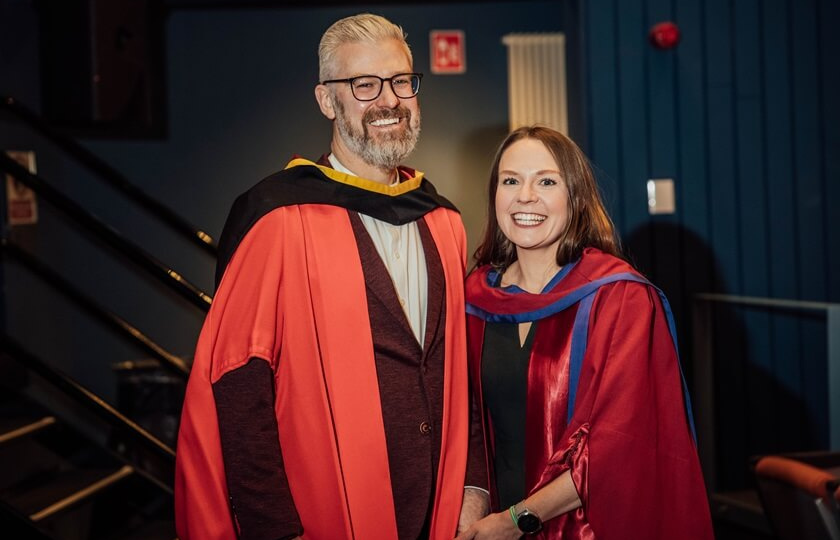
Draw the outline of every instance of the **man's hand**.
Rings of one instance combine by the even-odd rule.
[[[465,488],[461,512],[458,524],[457,534],[460,534],[467,530],[473,523],[479,520],[488,514],[490,507],[488,494],[482,490],[473,488]]]
[[[465,531],[459,534],[455,540],[517,540],[522,536],[522,532],[515,526],[508,511],[492,514],[474,523]]]

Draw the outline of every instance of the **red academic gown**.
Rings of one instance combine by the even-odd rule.
[[[495,288],[490,267],[479,268],[468,277],[466,286],[468,339],[472,382],[480,394],[482,349],[485,321],[522,322],[538,320],[528,370],[525,454],[526,491],[531,494],[569,469],[583,506],[545,522],[541,538],[561,538],[641,540],[713,539],[708,503],[692,431],[690,415],[669,316],[657,290],[623,261],[588,247],[579,261],[543,294],[530,294],[515,287]],[[585,302],[590,313],[581,312],[578,335],[573,339],[575,320]],[[489,435],[486,447],[492,453],[492,419],[484,418]],[[579,370],[574,367],[572,348],[579,348]],[[608,283],[597,285],[604,277]]]
[[[244,217],[227,242],[223,237],[221,282],[199,339],[182,415],[176,461],[176,528],[181,540],[236,539],[235,522],[229,505],[212,384],[255,357],[267,361],[274,372],[275,412],[287,479],[307,539],[396,539],[397,533],[387,453],[361,263],[347,209],[391,212],[392,223],[424,218],[440,254],[446,285],[446,330],[441,447],[430,528],[432,538],[453,538],[464,490],[468,429],[467,369],[463,303],[465,237],[460,218],[419,174],[391,188],[298,159],[291,162],[286,170],[263,182],[269,191],[279,187],[280,206],[274,201]],[[243,207],[263,204],[266,189],[256,189],[246,195],[254,199]]]

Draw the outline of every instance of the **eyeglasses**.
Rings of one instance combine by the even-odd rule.
[[[414,97],[418,94],[420,87],[420,82],[423,75],[420,73],[404,73],[395,75],[389,78],[383,78],[373,75],[364,75],[350,78],[322,81],[321,84],[338,83],[349,83],[354,98],[360,101],[373,101],[380,96],[385,81],[389,82],[393,92],[398,98],[406,99]]]

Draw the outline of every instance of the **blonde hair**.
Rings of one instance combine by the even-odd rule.
[[[406,40],[406,35],[401,27],[378,15],[368,13],[364,13],[344,18],[332,24],[325,32],[320,41],[318,50],[319,60],[319,77],[321,82],[334,77],[334,60],[335,54],[339,47],[347,43],[354,43],[363,42],[375,44],[388,39],[395,39],[403,43],[410,63],[413,62],[411,52]]]

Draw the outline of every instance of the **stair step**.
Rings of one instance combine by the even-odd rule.
[[[0,508],[7,508],[7,513],[0,512],[0,538],[29,538],[29,532],[44,532],[43,538],[115,540],[173,540],[177,537],[171,517],[174,512],[171,487],[158,478],[170,478],[165,465],[148,459],[142,451],[133,447],[121,431],[102,428],[60,396],[56,398],[39,387],[29,393],[20,392],[18,387],[6,387],[0,393]],[[5,522],[17,515],[17,524],[32,527],[19,534]]]
[[[62,472],[50,480],[35,487],[11,494],[7,499],[9,504],[28,516],[34,521],[43,520],[77,504],[108,488],[134,472],[132,467],[126,465],[117,470],[111,469],[81,469]]]
[[[56,423],[56,418],[52,416],[46,416],[36,421],[32,422],[13,428],[0,430],[0,444],[2,444],[19,438],[24,437],[53,425]]]

